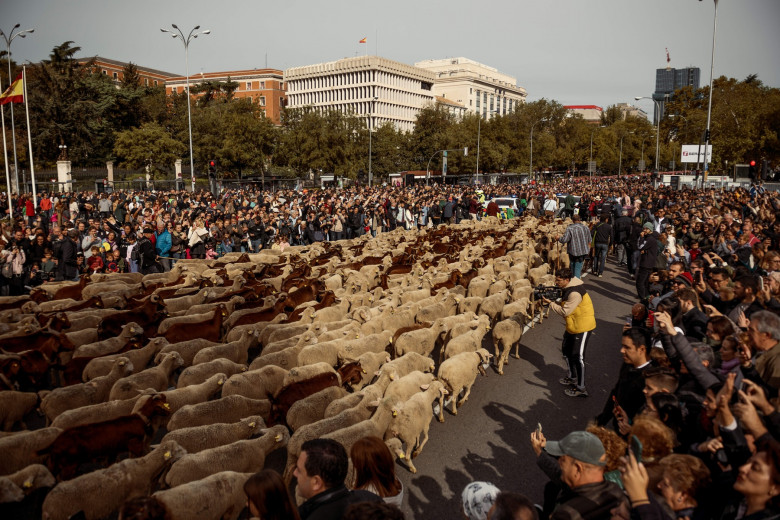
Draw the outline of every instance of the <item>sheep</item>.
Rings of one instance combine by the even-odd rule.
[[[259,341],[264,347],[264,349],[273,343],[298,336],[310,330],[313,328],[313,324],[283,323],[276,324],[273,324],[263,329],[262,333],[259,336]],[[318,324],[317,329],[322,326]]]
[[[166,339],[161,337],[151,338],[145,347],[126,351],[120,354],[115,354],[92,359],[88,362],[83,371],[82,377],[85,382],[107,374],[111,371],[115,360],[119,357],[126,357],[132,365],[134,373],[139,372],[147,368],[150,362],[168,343]]]
[[[207,401],[216,394],[219,393],[227,378],[224,373],[217,373],[198,384],[192,384],[183,388],[159,392],[166,397],[169,406],[169,410],[173,413],[185,406],[198,404]]]
[[[270,401],[265,399],[252,399],[237,395],[231,395],[220,399],[182,407],[171,416],[167,425],[167,431],[173,431],[181,428],[199,426],[217,423],[229,423],[236,422],[246,417],[260,415],[267,422],[270,413],[271,405]]]
[[[408,352],[416,352],[426,356],[430,355],[435,348],[437,339],[445,329],[444,324],[441,320],[437,320],[431,327],[411,331],[401,334],[395,342],[395,356],[398,357],[402,356]]]
[[[212,311],[216,304],[214,303],[204,303],[199,305],[196,305],[186,310],[182,315],[186,316],[205,313]],[[234,296],[224,303],[229,314],[231,314],[235,311],[237,306],[245,303],[246,302],[245,298],[238,296]]]
[[[439,364],[441,364],[444,360],[463,352],[473,352],[481,348],[483,338],[490,329],[488,321],[488,317],[483,315],[478,321],[478,326],[471,331],[452,337],[446,345],[441,351],[440,355]]]
[[[452,405],[452,414],[457,416],[457,406],[462,404],[467,400],[478,373],[485,375],[485,371],[482,364],[489,362],[491,355],[484,349],[480,349],[475,352],[464,352],[448,359],[439,366],[438,377],[451,397]],[[439,400],[438,422],[444,422],[444,396],[442,395]],[[465,396],[458,402],[459,393],[465,389]]]
[[[320,340],[314,332],[308,330],[302,334],[267,344],[263,349],[260,355],[265,356],[293,347],[297,346],[302,347],[318,343]]]
[[[458,314],[471,313],[476,313],[484,297],[474,296],[464,298],[459,302],[458,309]]]
[[[169,387],[172,374],[175,370],[183,365],[183,361],[180,355],[176,351],[165,355],[159,365],[131,375],[118,380],[113,386],[109,394],[109,400],[126,399],[134,396],[146,389],[150,388],[160,391],[165,390]]]
[[[34,491],[41,488],[51,488],[56,484],[56,480],[47,467],[41,464],[32,464],[20,470],[3,478],[8,479],[21,489],[26,496]]]
[[[550,272],[550,268],[549,264],[543,264],[539,266],[532,268],[528,270],[528,278],[533,286],[537,286],[540,282],[542,277]]]
[[[37,406],[39,399],[38,394],[32,392],[0,391],[0,425],[3,431],[11,431],[18,422],[23,429],[27,429],[22,419]]]
[[[203,303],[209,299],[213,293],[210,288],[204,288],[192,295],[175,298],[169,298],[164,300],[167,311],[172,314],[189,309],[189,308]]]
[[[412,461],[412,457],[416,457],[422,450],[428,439],[428,434],[433,415],[432,405],[434,401],[440,398],[448,393],[441,381],[433,381],[425,391],[415,394],[398,409],[387,429],[389,434],[399,439],[406,445],[405,458],[408,467],[411,473],[416,473],[417,470]]]
[[[509,287],[505,280],[498,279],[490,285],[487,296],[490,296],[505,290]]]
[[[508,363],[508,358],[513,345],[515,349],[514,357],[519,360],[519,344],[523,334],[526,317],[518,314],[497,323],[493,329],[492,336],[495,349],[495,355],[497,363],[497,371],[499,375],[503,375],[503,366]]]
[[[345,359],[355,359],[365,353],[373,352],[374,353],[387,351],[391,344],[393,334],[393,330],[385,330],[385,331],[346,342],[342,342],[340,350],[338,354],[338,363]]]
[[[224,358],[238,364],[245,365],[248,360],[248,353],[249,349],[256,347],[258,343],[258,333],[255,331],[245,331],[242,335],[241,339],[226,344],[207,347],[197,352],[193,359],[193,364],[196,365],[217,359]]]
[[[432,372],[436,369],[434,362],[431,358],[415,352],[410,352],[385,364],[380,368],[378,376],[384,373],[393,373],[398,377],[402,377],[414,371],[428,372]]]
[[[229,377],[235,374],[247,371],[247,365],[235,363],[227,359],[220,358],[208,362],[194,365],[183,370],[178,378],[176,387],[180,389],[192,385],[201,383],[215,374],[222,373]]]
[[[137,403],[143,396],[140,394],[130,399],[111,401],[69,410],[56,417],[52,423],[51,426],[65,430],[71,428],[82,425],[123,416],[131,414]]]
[[[65,336],[75,345],[84,345],[97,342],[99,341],[98,333],[96,328],[86,328],[88,329],[81,330],[74,332],[65,332]]]
[[[256,370],[271,365],[275,365],[288,370],[295,367],[299,366],[299,354],[306,345],[300,344],[285,349],[281,351],[272,353],[267,355],[261,355],[255,358],[250,365],[250,370]]]
[[[63,430],[52,427],[31,431],[21,432],[17,434],[0,438],[0,451],[3,455],[0,459],[0,475],[8,475],[23,469],[29,465],[41,463],[45,460],[45,456],[38,454],[39,450],[47,448]]]
[[[6,477],[0,477],[0,504],[3,504],[23,501],[25,497],[24,493],[20,487]]]
[[[174,487],[207,477],[216,472],[226,471],[249,472],[256,472],[263,468],[266,456],[269,452],[285,446],[290,436],[288,429],[280,424],[262,431],[263,435],[257,439],[237,441],[227,445],[205,450],[192,454],[187,454],[174,464],[165,477],[165,481],[170,487]]]
[[[524,297],[506,304],[501,311],[501,319],[507,319],[517,315],[522,316],[530,321],[533,320],[534,307],[528,298]]]
[[[156,356],[154,360],[154,364],[159,364],[164,356],[169,353],[174,352],[179,353],[182,358],[185,367],[192,366],[195,355],[204,348],[223,344],[203,339],[195,339],[176,343],[165,345]]]
[[[507,302],[509,298],[509,291],[505,289],[483,299],[479,307],[478,314],[486,315],[490,318],[490,322],[494,323],[501,312],[504,306]]]
[[[459,303],[462,298],[458,295],[452,294],[448,294],[445,298],[439,302],[428,305],[419,309],[413,322],[420,323],[433,323],[438,319],[453,315],[457,313]]]
[[[143,328],[134,322],[130,322],[122,327],[122,331],[118,336],[108,339],[84,345],[77,347],[73,353],[73,358],[86,357],[93,358],[115,353],[120,349],[126,346],[128,342],[135,338],[140,338],[144,332]]]
[[[166,520],[236,520],[247,504],[243,486],[252,473],[240,473],[227,471],[211,475],[201,480],[195,481],[167,490],[155,492],[148,500],[150,504],[156,503],[163,507]]]
[[[260,369],[248,371],[231,376],[226,382],[223,388],[222,395],[224,397],[237,394],[246,397],[254,399],[270,399],[282,386],[288,371],[276,365],[269,365]]]
[[[353,392],[361,389],[371,381],[375,376],[380,367],[385,363],[390,362],[391,358],[389,354],[385,352],[368,352],[359,356],[357,360],[360,364],[362,371],[360,382],[351,384],[349,385]]]
[[[184,428],[169,432],[164,436],[161,442],[174,441],[184,448],[190,454],[225,445],[241,440],[249,439],[265,428],[265,424],[261,416],[252,416],[233,423],[218,423],[194,427]]]
[[[360,324],[353,320],[343,320],[345,321],[328,323],[317,336],[318,342],[326,342],[343,339],[356,339],[365,335],[360,329]]]
[[[65,411],[106,401],[114,384],[120,379],[133,374],[133,366],[126,357],[118,357],[114,362],[114,366],[108,375],[96,378],[90,382],[57,388],[45,396],[41,401],[40,409],[46,416],[49,422],[53,421],[56,417]]]
[[[470,297],[479,297],[483,298],[486,296],[491,285],[495,280],[492,276],[486,275],[481,275],[473,278],[469,284],[467,294]]]
[[[415,394],[419,392],[422,387],[423,391],[435,378],[433,374],[416,371],[390,382],[384,394],[385,397],[394,397],[396,401],[401,403],[405,402]]]
[[[162,442],[156,449],[142,457],[125,459],[104,469],[98,470],[60,483],[49,492],[43,503],[43,517],[52,520],[66,520],[80,511],[87,520],[106,518],[116,513],[125,501],[133,498],[146,496],[154,489],[156,476],[186,455],[186,451],[174,441]]]
[[[431,293],[430,288],[425,288],[414,291],[404,291],[400,296],[402,304],[406,304],[412,302],[418,302],[423,299],[430,297]]]
[[[297,401],[291,406],[286,415],[286,424],[294,431],[306,424],[310,424],[324,418],[324,413],[326,408],[329,403],[348,394],[342,387],[336,386],[331,386]]]

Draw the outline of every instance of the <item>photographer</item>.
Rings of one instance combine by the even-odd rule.
[[[573,397],[587,397],[588,393],[585,387],[584,378],[584,360],[585,350],[592,331],[596,328],[595,314],[591,299],[586,290],[583,283],[579,278],[573,277],[570,269],[564,268],[557,273],[555,280],[556,286],[562,290],[562,301],[559,305],[541,295],[542,304],[549,305],[553,312],[565,318],[566,326],[562,343],[562,352],[568,367],[568,376],[558,380],[561,384],[570,387],[565,390],[566,395]]]

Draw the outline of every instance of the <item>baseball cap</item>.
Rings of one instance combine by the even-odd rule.
[[[567,455],[579,461],[598,466],[604,466],[606,462],[605,450],[601,441],[597,436],[591,433],[583,431],[575,431],[570,433],[560,441],[548,441],[544,449],[551,455],[558,457]]]

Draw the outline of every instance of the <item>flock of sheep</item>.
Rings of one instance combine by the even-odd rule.
[[[35,512],[44,518],[65,519],[80,512],[88,519],[110,518],[130,498],[149,497],[173,519],[236,518],[245,506],[243,484],[251,474],[263,468],[268,453],[286,447],[285,479],[289,482],[303,442],[321,437],[338,440],[348,451],[354,442],[367,435],[382,437],[401,463],[415,473],[413,458],[425,447],[433,415],[443,422],[447,407],[453,416],[464,405],[477,378],[493,362],[498,375],[536,313],[532,288],[538,284],[551,285],[554,268],[569,265],[566,252],[537,238],[561,234],[566,223],[532,219],[504,221],[489,219],[433,229],[393,232],[347,241],[250,254],[229,254],[217,261],[182,260],[168,273],[95,275],[77,282],[46,284],[28,297],[0,298],[0,511]],[[493,342],[493,354],[483,347]]]

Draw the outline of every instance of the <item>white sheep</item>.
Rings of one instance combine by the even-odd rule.
[[[320,340],[315,332],[309,331],[308,330],[301,334],[270,343],[263,347],[261,354],[261,356],[266,356],[296,346],[303,347],[318,343]]]
[[[197,453],[185,455],[171,467],[165,477],[165,481],[171,488],[190,482],[204,478],[216,472],[226,471],[247,472],[256,472],[263,468],[267,454],[276,449],[286,446],[289,436],[288,429],[280,424],[262,431],[263,435],[255,439],[237,441],[227,445],[201,451]]]
[[[339,386],[331,386],[297,401],[291,406],[286,415],[286,424],[294,431],[304,425],[313,423],[324,418],[324,413],[328,404],[337,399],[344,397],[347,393],[345,389]]]
[[[440,357],[439,364],[441,364],[444,360],[463,352],[474,352],[482,347],[482,340],[490,329],[488,322],[488,316],[480,316],[479,325],[472,330],[452,338],[440,352]]]
[[[386,352],[368,352],[359,356],[357,360],[359,362],[362,369],[361,380],[359,383],[349,384],[353,391],[357,391],[361,389],[366,385],[370,383],[375,376],[379,369],[383,364],[391,361],[390,355]],[[352,361],[351,359],[344,361]]]
[[[179,376],[176,387],[181,388],[192,385],[201,383],[211,377],[215,374],[222,373],[229,377],[235,374],[247,371],[247,365],[243,364],[239,364],[224,358],[219,358],[211,361],[193,365],[183,370]]]
[[[385,397],[392,397],[398,402],[402,403],[408,400],[415,394],[428,387],[435,378],[434,374],[415,371],[411,373],[390,382],[384,394]]]
[[[166,396],[169,412],[174,413],[186,405],[193,405],[205,402],[220,392],[227,378],[224,373],[217,373],[200,383],[196,384],[192,384],[183,388],[165,391],[160,393]]]
[[[148,495],[156,485],[155,478],[168,467],[186,455],[186,450],[173,441],[162,443],[155,449],[145,456],[125,459],[104,469],[98,470],[60,483],[49,492],[43,503],[43,517],[52,520],[66,520],[80,511],[87,520],[95,520],[108,517],[117,512],[124,502],[130,499]]]
[[[90,360],[85,367],[81,378],[86,382],[108,374],[114,366],[114,361],[119,357],[126,357],[132,365],[134,373],[139,372],[147,368],[152,359],[159,353],[162,348],[168,345],[168,341],[163,337],[155,337],[150,340],[147,345],[141,348],[128,350],[122,353],[104,356]]]
[[[167,431],[173,431],[181,428],[199,426],[217,423],[233,423],[250,416],[260,415],[267,422],[270,414],[271,404],[269,400],[263,399],[252,399],[237,395],[232,395],[226,397],[193,405],[187,405],[181,408],[170,417],[167,426]]]
[[[394,373],[398,377],[402,377],[414,371],[428,372],[432,372],[436,369],[434,362],[431,358],[415,352],[409,352],[404,355],[382,365],[377,375]]]
[[[182,358],[177,352],[172,352],[164,356],[160,364],[156,366],[120,379],[113,386],[109,394],[109,400],[118,400],[131,398],[146,389],[153,389],[159,391],[165,390],[170,387],[170,383],[173,372],[184,364]]]
[[[228,471],[214,474],[200,480],[187,483],[172,489],[156,492],[149,498],[150,502],[156,502],[164,507],[166,520],[236,520],[246,506],[247,499],[243,487],[245,483],[252,473],[240,473]]]
[[[133,339],[138,338],[138,346],[141,347],[140,340],[144,332],[143,328],[134,322],[130,322],[122,327],[120,335],[112,338],[80,346],[76,348],[73,354],[72,358],[86,357],[93,358],[116,353],[120,349]]]
[[[201,304],[208,300],[212,294],[211,288],[204,288],[192,295],[175,298],[169,298],[164,300],[167,311],[172,314],[182,311],[184,311],[193,306]]]
[[[11,431],[16,424],[19,422],[23,430],[27,428],[22,419],[37,406],[39,399],[38,394],[32,392],[0,391],[0,426],[2,426],[2,431]]]
[[[51,488],[56,484],[56,480],[47,467],[41,464],[32,464],[14,473],[1,478],[7,478],[22,490],[26,496],[38,489],[45,488]]]
[[[193,364],[195,365],[215,360],[215,359],[224,358],[239,364],[245,365],[248,361],[248,351],[258,345],[258,333],[255,331],[245,331],[240,339],[223,345],[217,345],[205,348],[199,351],[193,359]]]
[[[76,408],[100,403],[106,401],[113,386],[117,381],[133,373],[133,364],[125,357],[119,357],[114,360],[114,366],[109,374],[94,379],[90,382],[57,388],[42,398],[40,408],[50,422],[63,412]]]
[[[508,363],[509,354],[514,345],[514,357],[519,360],[519,346],[524,330],[525,322],[527,318],[522,315],[518,314],[498,322],[493,329],[492,335],[495,351],[495,355],[497,363],[497,371],[499,375],[503,375],[503,366]]]
[[[282,386],[288,371],[276,365],[269,365],[260,369],[247,371],[233,375],[226,382],[223,388],[222,395],[224,397],[231,395],[240,395],[254,399],[270,399]]]
[[[195,355],[201,350],[212,346],[221,345],[222,343],[213,342],[205,339],[193,339],[185,341],[166,345],[159,351],[154,360],[154,364],[159,364],[164,356],[172,352],[177,352],[182,358],[183,362],[183,366],[188,367],[192,365]]]
[[[490,318],[490,322],[494,323],[504,307],[508,300],[510,295],[508,290],[504,289],[483,299],[479,307],[478,314],[486,315]]]
[[[400,357],[409,352],[416,352],[424,356],[429,356],[433,351],[436,345],[437,340],[445,330],[445,326],[443,321],[439,318],[431,327],[427,328],[419,329],[403,333],[397,338],[394,345],[396,357]]]
[[[441,381],[433,381],[425,391],[415,394],[398,409],[394,409],[395,415],[387,428],[388,433],[402,441],[405,445],[405,459],[409,469],[413,474],[418,471],[412,461],[412,457],[418,455],[422,450],[428,439],[428,434],[433,415],[432,405],[435,401],[448,393]]]
[[[486,349],[480,349],[475,352],[465,352],[450,358],[443,362],[438,371],[438,378],[444,385],[451,397],[452,405],[452,414],[457,416],[457,406],[461,406],[467,400],[478,373],[486,374],[482,365],[489,362],[491,356]],[[444,422],[444,398],[442,395],[439,400],[439,409],[438,418],[439,422]],[[460,392],[465,390],[465,394],[459,402],[458,398]]]
[[[37,430],[21,432],[8,436],[0,437],[0,451],[3,455],[0,459],[0,475],[8,475],[23,469],[29,465],[41,463],[45,460],[46,456],[37,453],[48,447],[63,430],[53,427],[48,427]]]
[[[550,272],[550,265],[545,263],[537,267],[532,268],[528,270],[528,278],[533,286],[537,286],[541,281],[542,277],[546,275]]]
[[[173,441],[179,444],[190,454],[232,443],[236,441],[248,439],[257,434],[266,426],[261,416],[252,416],[233,423],[219,423],[179,429],[167,433],[160,442]]]

